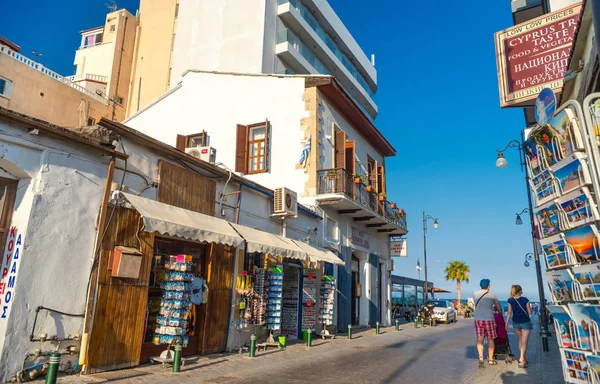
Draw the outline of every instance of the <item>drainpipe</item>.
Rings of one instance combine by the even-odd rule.
[[[91,279],[88,291],[84,321],[82,340],[79,359],[79,365],[82,366],[82,371],[87,370],[87,361],[89,346],[89,336],[91,333],[95,303],[98,286],[98,274],[101,267],[97,264],[97,273],[91,275]],[[113,157],[110,161],[107,174],[103,197],[101,202],[99,218],[97,229],[95,247],[94,246],[92,269],[95,263],[97,251],[101,245],[102,235],[105,225],[107,213],[107,207],[111,191],[111,187],[113,179],[115,166],[115,158]]]
[[[118,70],[117,74],[117,78],[115,87],[115,91],[113,95],[113,103],[112,120],[115,121],[116,119],[116,102],[118,95],[118,90],[121,70],[122,62],[122,58],[124,50],[124,46],[127,30],[128,17],[126,15],[125,20],[124,29],[122,41],[121,46],[121,51],[119,57],[119,65],[117,69]]]

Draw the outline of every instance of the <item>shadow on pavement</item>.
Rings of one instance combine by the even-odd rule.
[[[535,382],[534,374],[533,371],[529,371],[521,373],[517,373],[511,371],[505,372],[500,375],[501,382],[504,384],[519,384],[523,383],[523,384],[527,383],[527,384]]]
[[[466,347],[465,356],[465,358],[470,359],[478,359],[479,356],[476,345],[474,344],[475,345],[470,345]],[[487,355],[487,348],[486,346],[485,352]],[[472,341],[475,343],[475,340]]]
[[[427,348],[418,348],[412,351],[413,355],[389,375],[380,382],[383,383],[392,383],[406,370],[412,367],[419,360],[424,357],[425,353],[429,351],[434,349],[435,345],[438,344],[438,340],[433,340],[428,344]],[[403,344],[402,343],[397,344]]]
[[[210,362],[209,362],[205,364],[197,365],[184,365],[181,369],[182,372],[194,371],[195,370],[200,369],[219,364],[229,361],[226,359],[218,361]]]

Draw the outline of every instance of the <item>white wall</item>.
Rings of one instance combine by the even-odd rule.
[[[188,69],[195,69],[213,71],[262,73],[263,68],[263,50],[265,31],[265,15],[266,1],[270,7],[273,0],[255,0],[233,1],[211,0],[187,0],[180,2],[175,38],[170,85],[174,87],[181,79],[181,75]]]
[[[321,138],[324,145],[321,160],[321,169],[327,169],[334,168],[334,142],[335,138],[334,129],[334,123],[347,134],[349,140],[355,140],[355,156],[356,172],[367,176],[367,155],[378,162],[378,165],[383,165],[383,156],[373,148],[369,142],[340,114],[332,103],[324,97],[323,102],[322,116],[324,123],[324,137]]]
[[[16,227],[15,239],[21,238],[20,253],[17,259],[11,262],[9,269],[16,268],[14,287],[10,289],[10,300],[7,305],[7,292],[1,296],[0,315],[0,378],[2,382],[20,369],[25,354],[37,348],[47,351],[55,349],[56,343],[30,343],[29,338],[33,324],[36,307],[42,306],[74,314],[82,314],[85,309],[87,287],[96,231],[96,221],[106,178],[108,158],[97,152],[52,139],[42,133],[35,136],[25,133],[24,127],[0,121],[0,154],[0,168],[5,169],[0,176],[20,179],[11,227]],[[82,333],[83,318],[64,316],[41,311],[36,326],[35,337],[42,333],[61,337]],[[63,342],[62,347],[79,343],[75,342]],[[9,254],[10,240],[3,255]],[[2,267],[6,268],[6,258]]]
[[[549,1],[550,5],[550,12],[553,12],[564,8],[577,3],[581,3],[581,0],[551,0]]]
[[[196,134],[205,129],[210,138],[210,146],[217,148],[216,162],[222,162],[230,168],[235,169],[236,124],[251,124],[269,120],[271,125],[270,144],[270,172],[246,176],[251,180],[270,188],[285,186],[295,191],[300,195],[304,193],[305,183],[308,177],[303,170],[295,170],[303,146],[300,120],[308,114],[305,110],[305,103],[302,99],[304,88],[304,78],[296,77],[245,76],[189,72],[185,77],[181,87],[163,99],[129,119],[126,124],[167,144],[175,146],[177,134],[185,135]]]

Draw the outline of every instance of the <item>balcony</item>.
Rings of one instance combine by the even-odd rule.
[[[381,201],[376,192],[368,190],[367,186],[362,183],[355,183],[350,173],[344,169],[339,169],[327,169],[318,171],[317,188],[317,200],[320,205],[335,205],[340,214],[350,214],[354,221],[363,222],[368,228],[377,228],[377,232],[385,233],[396,236],[407,234],[406,214],[392,203],[386,200]]]
[[[108,78],[107,76],[85,73],[83,74],[75,75],[64,77],[68,80],[72,82],[87,81],[89,81],[106,84],[108,82]]]

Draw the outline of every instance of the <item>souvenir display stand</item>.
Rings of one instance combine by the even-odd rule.
[[[330,334],[326,327],[333,325],[334,302],[335,294],[335,281],[333,276],[324,275],[321,284],[320,302],[319,319],[323,328],[320,335],[324,338],[330,337],[335,339],[335,334]]]
[[[584,109],[575,101],[568,101],[542,126],[538,126],[530,131],[523,145],[527,170],[533,195],[534,214],[540,247],[539,255],[546,267],[546,278],[553,304],[547,307],[553,316],[565,382],[570,383],[600,383],[597,372],[600,372],[600,262],[600,244],[598,198],[600,179],[600,154],[598,149],[600,121],[600,94],[591,94],[584,102]]]

